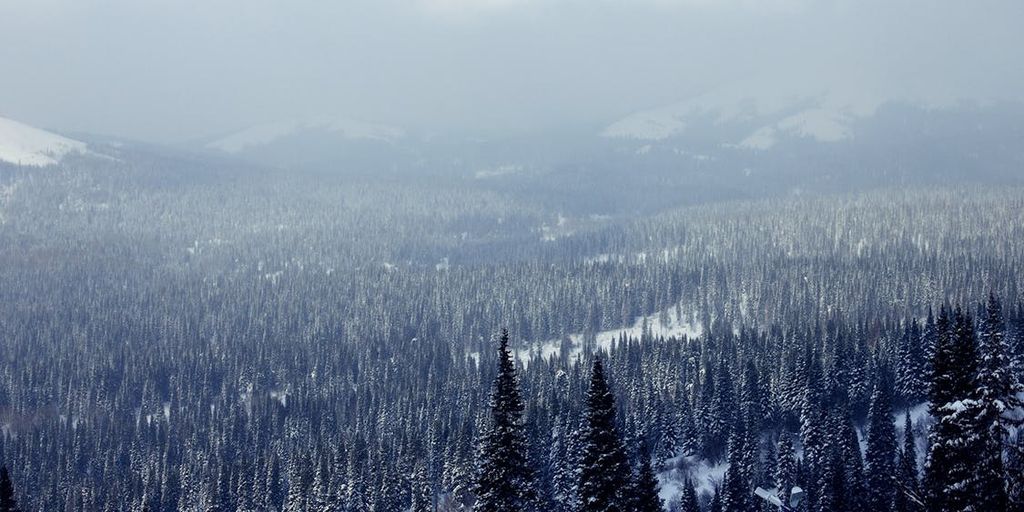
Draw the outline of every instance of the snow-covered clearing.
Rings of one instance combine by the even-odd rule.
[[[675,307],[671,307],[663,312],[638,318],[632,326],[602,331],[595,335],[595,350],[609,350],[622,335],[633,338],[640,338],[646,331],[653,337],[685,337],[692,338],[699,337],[703,332],[703,326],[691,320],[684,311],[681,319]],[[516,356],[524,366],[528,364],[530,359],[538,355],[545,359],[549,359],[561,353],[563,344],[563,339],[555,339],[538,343],[526,350],[516,350]],[[584,349],[584,334],[577,333],[567,336],[569,358],[575,358],[582,354]]]

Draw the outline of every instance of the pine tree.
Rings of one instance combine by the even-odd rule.
[[[614,397],[605,379],[603,367],[600,359],[595,359],[592,367],[590,387],[587,393],[579,492],[580,504],[580,512],[627,512],[629,508],[629,498],[626,493],[631,477],[631,473],[623,444],[616,426]]]
[[[432,494],[426,472],[426,466],[422,463],[418,463],[415,467],[410,481],[412,502],[410,512],[432,512],[433,508],[433,503]]]
[[[300,463],[297,456],[293,455],[289,463],[288,480],[288,490],[283,509],[287,512],[298,512],[307,510],[310,486],[309,484],[308,471],[304,463]]]
[[[683,488],[678,500],[678,512],[701,512],[696,490],[691,480],[687,479],[683,484]]]
[[[577,510],[577,487],[579,480],[579,459],[581,455],[578,441],[580,433],[570,428],[564,416],[559,416],[556,420],[552,431],[550,451],[550,458],[552,465],[552,496],[557,512],[571,512]]]
[[[981,496],[978,477],[980,468],[976,467],[976,457],[985,451],[983,428],[977,421],[981,411],[977,389],[979,362],[975,336],[971,319],[957,307],[951,324],[944,309],[937,322],[938,338],[934,358],[930,409],[936,421],[929,435],[930,446],[926,464],[925,485],[929,508],[937,512],[998,509],[977,508],[986,497]]]
[[[632,505],[629,510],[633,512],[663,512],[663,503],[659,495],[658,481],[653,468],[650,455],[642,450],[637,462],[637,467],[634,473],[629,493],[632,498]]]
[[[979,351],[980,359],[977,391],[982,415],[978,420],[982,431],[984,451],[977,454],[980,460],[977,466],[979,482],[986,506],[1002,509],[1008,506],[1004,477],[1003,447],[1009,439],[1009,425],[1019,425],[1020,421],[1009,417],[1022,406],[1018,393],[1024,392],[1011,370],[1011,360],[1008,356],[1009,350],[1005,340],[1005,326],[1000,302],[994,295],[990,295],[981,325],[979,341]]]
[[[867,448],[865,458],[866,482],[868,490],[867,499],[870,510],[879,511],[892,510],[894,497],[893,477],[895,477],[896,435],[892,419],[892,392],[889,377],[885,368],[879,370],[871,400],[868,419]]]
[[[927,350],[923,345],[923,340],[920,328],[915,318],[905,329],[900,339],[896,364],[896,389],[902,403],[909,404],[916,403],[926,397],[928,389],[927,380],[928,365],[926,361],[926,354]]]
[[[780,437],[777,448],[777,464],[775,472],[773,476],[778,489],[778,495],[783,502],[788,502],[792,488],[796,483],[796,476],[797,471],[793,445],[790,434],[784,432]]]
[[[913,424],[908,410],[905,416],[903,446],[899,454],[897,473],[898,484],[893,509],[897,511],[902,511],[916,509],[920,506],[919,502],[921,501],[917,459],[916,441],[913,430]]]
[[[0,467],[0,512],[18,512],[17,503],[13,487],[13,484],[6,466]]]
[[[747,475],[748,468],[744,467],[743,455],[746,448],[745,444],[746,438],[743,427],[733,429],[730,439],[728,453],[729,466],[726,472],[722,490],[722,504],[723,512],[747,512],[750,508],[750,497],[751,489]]]
[[[716,488],[712,499],[709,508],[708,512],[723,512],[723,507],[722,492],[721,488]]]
[[[1008,510],[1011,512],[1024,512],[1024,433],[1018,431],[1015,437],[1015,442],[1011,444],[1008,450],[1007,467],[1008,480],[1007,484],[1009,505]]]
[[[503,329],[499,339],[499,369],[492,388],[490,404],[491,417],[490,422],[480,440],[480,453],[478,457],[475,489],[477,498],[474,510],[482,512],[520,512],[534,509],[537,496],[533,470],[528,462],[528,448],[523,417],[524,405],[519,391],[514,364],[509,346],[508,331]]]

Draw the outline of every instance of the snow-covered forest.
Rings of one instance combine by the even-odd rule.
[[[0,0],[0,512],[1024,512],[1024,0],[58,0]]]
[[[1024,276],[1024,188],[957,185],[770,197],[684,206],[642,216],[578,216],[455,176],[394,185],[382,179],[290,178],[219,161],[146,154],[123,163],[83,158],[45,169],[4,166],[0,232],[0,383],[2,457],[20,510],[557,511],[738,511],[775,509],[753,493],[758,486],[785,501],[796,486],[805,496],[796,511],[1021,510],[1024,493],[1024,436],[1017,435],[1024,350]]]

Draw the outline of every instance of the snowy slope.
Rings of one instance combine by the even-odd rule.
[[[785,139],[804,139],[822,142],[835,142],[855,137],[853,127],[858,121],[874,116],[880,105],[892,103],[907,104],[927,110],[954,107],[964,99],[940,94],[883,91],[870,85],[812,86],[808,84],[794,85],[772,85],[753,81],[728,86],[676,103],[634,113],[607,126],[601,134],[605,138],[644,141],[660,141],[671,138],[696,135],[712,131],[733,139],[720,140],[723,146],[751,150],[767,150]]]
[[[358,139],[393,142],[404,137],[404,131],[394,127],[346,119],[315,118],[274,122],[256,125],[208,143],[206,147],[229,153],[238,153],[247,149],[267,145],[286,137],[309,131],[318,131],[335,135],[347,139]]]
[[[87,153],[87,144],[23,124],[9,119],[0,117],[0,161],[8,163],[29,166],[45,166],[57,164],[63,157],[70,153]]]

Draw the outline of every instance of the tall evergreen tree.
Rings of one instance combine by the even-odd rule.
[[[929,508],[936,512],[955,512],[971,510],[1002,510],[998,509],[979,508],[981,501],[989,498],[980,495],[981,489],[976,457],[985,450],[983,428],[978,422],[981,411],[977,388],[979,363],[975,333],[970,317],[957,308],[952,323],[943,309],[937,322],[938,339],[934,358],[930,410],[936,421],[929,435],[930,446],[926,464],[925,485]]]
[[[645,450],[641,450],[634,473],[630,491],[632,499],[631,512],[663,512],[663,503],[659,495],[658,481],[653,468],[651,457]]]
[[[1024,391],[1011,369],[1011,360],[1005,336],[1005,327],[1001,303],[994,295],[990,295],[980,327],[979,346],[980,359],[978,381],[978,395],[982,415],[978,420],[982,429],[984,451],[979,454],[978,475],[988,506],[1006,508],[1007,502],[1004,474],[1005,463],[1003,459],[1004,447],[1009,438],[1009,425],[1020,425],[1021,421],[1016,419],[1022,404],[1018,394]]]
[[[916,440],[913,429],[911,417],[908,410],[905,416],[903,444],[902,449],[899,453],[899,458],[897,472],[898,485],[893,509],[897,511],[920,510],[923,503],[921,498],[917,460]]]
[[[865,456],[866,483],[868,488],[867,499],[870,510],[882,512],[892,510],[895,496],[893,482],[895,476],[896,442],[896,434],[892,419],[892,391],[888,372],[880,367],[872,395],[868,419],[867,449]]]
[[[432,492],[427,477],[426,466],[422,462],[416,464],[412,475],[410,479],[411,490],[411,503],[410,512],[432,512],[433,506]]]
[[[682,492],[679,498],[679,512],[701,512],[697,494],[693,482],[688,479],[684,482]]]
[[[579,492],[580,512],[627,512],[629,508],[629,497],[626,492],[631,478],[631,473],[625,450],[616,423],[614,397],[605,379],[603,367],[600,359],[595,359],[591,374],[590,387],[587,393]]]
[[[925,398],[928,390],[928,365],[926,361],[926,352],[920,327],[915,318],[905,329],[899,343],[896,365],[895,387],[901,402],[907,404],[916,403]]]
[[[1024,512],[1024,433],[1018,431],[1015,437],[1015,441],[1010,446],[1008,450],[1007,465],[1007,470],[1008,480],[1007,484],[1009,505],[1008,510],[1011,512]]]
[[[499,338],[499,364],[498,373],[493,383],[490,401],[490,421],[480,441],[480,453],[478,458],[475,488],[477,499],[473,509],[482,512],[521,512],[535,509],[537,495],[533,469],[528,462],[528,448],[523,417],[524,406],[519,389],[507,331],[503,329]]]
[[[18,509],[12,481],[6,466],[0,467],[0,512],[18,512]]]
[[[747,476],[748,468],[744,467],[744,457],[746,437],[743,427],[733,429],[730,439],[728,453],[729,466],[726,472],[722,489],[722,504],[723,512],[747,512],[751,506],[750,496],[751,488]]]
[[[778,489],[778,495],[783,502],[788,502],[792,488],[796,483],[797,462],[795,457],[793,445],[790,434],[783,432],[778,442],[776,460],[777,458],[777,464],[773,478]]]

